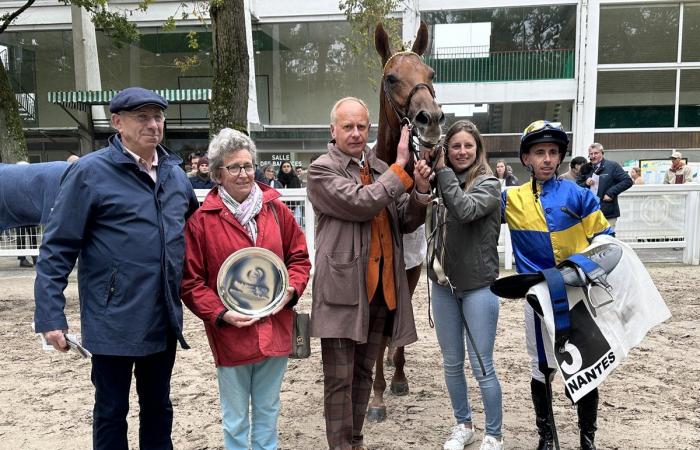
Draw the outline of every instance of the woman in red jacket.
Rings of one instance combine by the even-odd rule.
[[[211,176],[216,185],[209,193],[201,206],[186,224],[186,258],[181,291],[182,300],[190,310],[203,320],[216,365],[222,411],[225,449],[247,449],[250,438],[254,449],[277,449],[277,418],[279,414],[281,385],[291,347],[293,307],[308,282],[311,265],[303,232],[297,224],[290,210],[278,198],[281,194],[268,186],[255,182],[255,145],[245,134],[224,127],[211,141],[208,152]],[[236,251],[248,247],[261,247],[276,253],[285,264],[289,274],[289,288],[280,306],[269,317],[251,318],[227,309],[217,294],[217,274],[225,259]]]

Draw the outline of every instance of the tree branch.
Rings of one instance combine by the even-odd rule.
[[[13,13],[5,17],[0,28],[0,34],[5,31],[12,21],[16,18],[27,9],[34,4],[36,0],[28,0],[25,4]]]

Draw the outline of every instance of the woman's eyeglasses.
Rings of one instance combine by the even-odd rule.
[[[237,164],[232,164],[224,167],[230,175],[236,177],[241,175],[245,171],[247,175],[254,173],[255,169],[252,164],[243,164],[245,165]]]

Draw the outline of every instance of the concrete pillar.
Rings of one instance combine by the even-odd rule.
[[[88,13],[80,7],[71,6],[72,21],[75,86],[75,90],[101,90],[101,83],[95,29]],[[106,119],[104,107],[98,106],[92,106],[90,112],[77,112],[76,117],[80,123],[79,129],[80,143],[80,154],[88,153],[94,149],[94,135],[92,119]]]
[[[272,78],[271,83],[272,85],[270,91],[271,91],[270,112],[270,124],[281,124],[286,118],[282,111],[281,76],[281,66],[280,61],[281,55],[279,45],[279,41],[280,33],[279,24],[272,24],[272,66],[271,70]]]
[[[599,32],[600,0],[583,0],[579,5],[576,72],[578,76],[577,94],[574,107],[573,140],[571,148],[573,156],[587,156],[587,148],[594,140],[597,84],[597,67]]]
[[[402,39],[403,43],[411,42],[412,44],[415,39],[420,23],[420,13],[418,0],[404,1],[405,8],[403,12],[402,23]],[[406,47],[410,50],[410,45]]]
[[[245,11],[246,41],[249,60],[249,90],[247,112],[248,131],[250,131],[250,125],[253,124],[259,125],[261,121],[260,121],[257,104],[257,98],[255,78],[254,46],[253,46],[251,14],[253,13],[251,2],[250,0],[244,0]]]

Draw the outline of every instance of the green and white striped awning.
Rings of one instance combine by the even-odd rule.
[[[50,103],[56,104],[82,111],[87,111],[90,106],[97,105],[108,105],[111,100],[119,91],[115,90],[106,90],[102,91],[56,91],[48,93],[48,99]],[[206,104],[211,98],[211,89],[163,89],[154,91],[165,98],[171,104]]]

